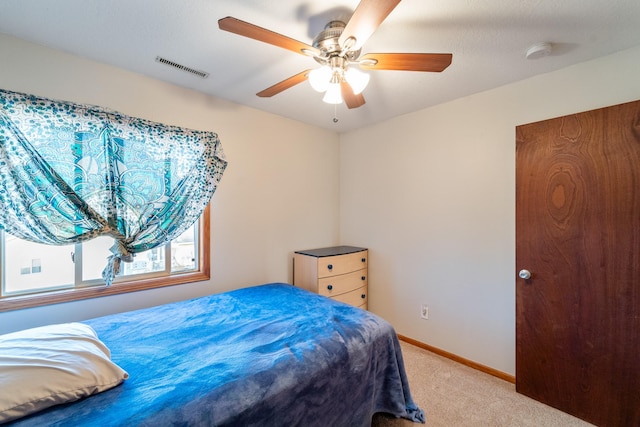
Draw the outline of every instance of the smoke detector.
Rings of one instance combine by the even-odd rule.
[[[526,53],[526,59],[531,60],[541,58],[547,56],[551,53],[552,49],[551,43],[547,42],[543,42],[534,45],[529,48]]]

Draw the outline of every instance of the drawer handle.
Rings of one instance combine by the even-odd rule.
[[[361,280],[365,281],[366,279],[366,277],[365,276],[361,276]]]
[[[329,270],[332,270],[333,269],[333,265],[332,264],[328,264],[328,266],[327,266]]]
[[[333,287],[330,283],[327,287],[327,288],[330,292],[333,288]]]
[[[364,262],[362,263],[366,262],[366,258],[363,257],[361,260],[361,262]]]
[[[366,294],[362,294],[361,297],[363,299],[367,298],[366,297]]]

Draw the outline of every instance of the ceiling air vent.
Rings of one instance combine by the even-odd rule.
[[[156,62],[157,62],[176,68],[181,70],[198,76],[202,78],[208,78],[209,73],[185,66],[159,56],[156,56]]]

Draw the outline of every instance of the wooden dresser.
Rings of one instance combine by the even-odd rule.
[[[343,302],[362,308],[367,309],[368,292],[367,288],[368,280],[368,250],[364,248],[349,246],[330,247],[299,251],[294,252],[294,285]]]

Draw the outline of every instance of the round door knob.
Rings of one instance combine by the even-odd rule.
[[[327,266],[329,270],[332,270],[333,269],[333,265],[332,264],[328,264],[328,266]]]
[[[327,289],[331,291],[333,288],[333,287],[330,283],[327,287]]]
[[[519,277],[525,280],[527,280],[531,278],[531,273],[529,270],[523,269],[519,271]]]

